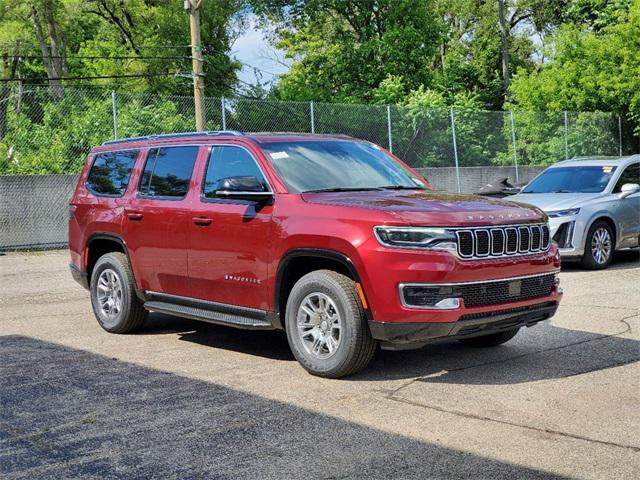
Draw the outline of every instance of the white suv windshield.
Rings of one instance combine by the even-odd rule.
[[[426,188],[422,181],[376,146],[369,143],[355,141],[320,140],[316,141],[282,142],[267,143],[260,145],[291,193],[299,193],[321,191],[373,190],[382,189],[422,189]]]
[[[572,167],[557,167],[548,169],[535,179],[523,189],[522,193],[598,193],[604,191],[616,168],[615,166],[574,166]]]

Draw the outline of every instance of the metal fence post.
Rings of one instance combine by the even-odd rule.
[[[568,116],[567,111],[564,111],[564,124],[565,136],[564,140],[565,146],[565,160],[569,160],[568,145]]]
[[[450,115],[452,131],[453,144],[454,154],[456,173],[457,185],[457,189],[458,193],[461,193],[461,184],[459,164],[457,143],[455,125],[455,121],[453,107],[450,107]]]
[[[113,123],[113,127],[114,139],[118,139],[118,128],[117,113],[116,96],[116,92],[112,90],[112,109]]]
[[[623,137],[622,132],[622,122],[621,115],[618,115],[619,143],[619,156],[622,157],[623,153],[623,145],[622,141]]]
[[[314,102],[312,101],[310,101],[310,115],[311,129],[311,133],[314,134],[315,132],[315,123],[314,106]]]
[[[392,154],[393,152],[392,133],[391,114],[391,110],[390,105],[387,105],[387,117],[388,137],[389,150]]]
[[[512,111],[510,112],[511,126],[512,139],[513,147],[513,152],[515,171],[515,182],[519,184],[519,172],[517,158],[517,151],[516,140],[515,125],[514,112]]]
[[[222,130],[226,130],[226,115],[225,102],[225,98],[223,97],[221,97],[221,103],[222,123]]]

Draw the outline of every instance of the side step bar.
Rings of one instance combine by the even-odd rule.
[[[150,294],[154,297],[165,297],[157,300],[152,298],[144,303],[144,308],[151,311],[169,314],[200,321],[239,328],[246,329],[254,329],[271,330],[277,328],[270,322],[266,312],[250,310],[251,315],[244,315],[244,311],[241,307],[225,306],[211,302],[199,301],[182,297],[173,298],[169,301],[164,300],[169,295],[157,294]],[[261,314],[256,315],[257,311]],[[183,304],[187,302],[191,304]]]

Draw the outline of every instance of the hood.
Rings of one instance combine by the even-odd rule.
[[[545,215],[537,208],[501,200],[471,195],[461,195],[438,192],[422,191],[364,191],[362,192],[330,192],[302,194],[303,200],[310,203],[336,206],[362,208],[385,212],[403,223],[414,225],[453,226],[473,226],[527,223],[546,221]]]
[[[602,193],[524,193],[509,197],[510,202],[511,201],[535,206],[546,212],[558,210],[562,210],[572,208],[583,206],[587,203],[597,199],[603,195]]]

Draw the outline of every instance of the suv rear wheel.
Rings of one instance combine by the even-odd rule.
[[[90,287],[91,301],[95,316],[102,328],[113,333],[126,333],[134,331],[142,325],[148,314],[136,294],[135,289],[134,279],[127,256],[120,252],[111,252],[99,258],[92,271]]]
[[[356,372],[366,367],[375,353],[377,343],[371,336],[364,310],[358,295],[355,282],[348,277],[329,270],[319,270],[305,275],[294,285],[287,302],[285,322],[289,344],[295,357],[308,372],[314,375],[330,378],[339,378]]]

